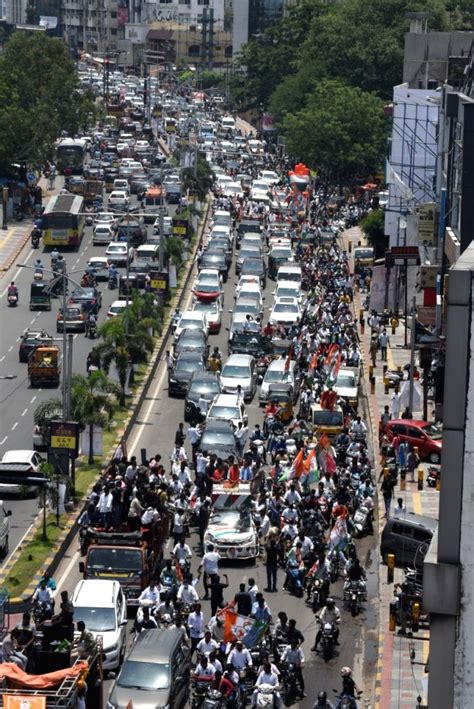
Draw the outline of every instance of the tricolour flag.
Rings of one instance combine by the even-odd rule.
[[[241,640],[247,648],[251,648],[257,645],[268,625],[261,621],[239,614],[228,606],[218,613],[224,620],[224,636],[223,638],[226,643]]]

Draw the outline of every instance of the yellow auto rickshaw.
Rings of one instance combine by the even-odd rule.
[[[265,410],[264,429],[265,436],[267,435],[270,422],[277,420],[283,424],[287,424],[293,419],[294,411],[294,392],[293,387],[289,384],[270,384],[268,398]]]

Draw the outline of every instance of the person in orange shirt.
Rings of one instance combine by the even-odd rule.
[[[240,478],[240,468],[237,462],[232,458],[229,465],[227,478],[229,483],[233,486],[238,485]]]

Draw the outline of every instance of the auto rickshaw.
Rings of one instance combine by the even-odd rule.
[[[42,282],[33,282],[30,287],[30,299],[29,310],[51,310],[51,294],[48,283]]]
[[[289,384],[270,384],[269,391],[265,412],[265,417],[263,426],[264,434],[268,435],[270,427],[270,423],[275,420],[280,422],[285,425],[289,423],[292,419],[294,414],[294,392],[293,387]]]
[[[138,280],[136,274],[129,274],[120,276],[119,285],[119,297],[126,296],[132,296],[134,292],[138,292]]]
[[[291,340],[287,339],[272,338],[270,345],[270,353],[273,359],[283,358],[287,356],[291,345]]]

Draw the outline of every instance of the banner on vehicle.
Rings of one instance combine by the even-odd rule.
[[[42,696],[22,696],[18,695],[12,696],[4,694],[2,698],[4,709],[46,709],[46,697]]]

